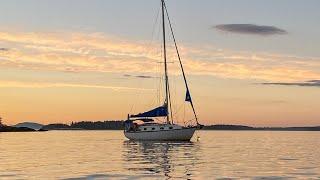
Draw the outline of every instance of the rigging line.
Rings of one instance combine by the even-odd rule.
[[[171,76],[169,81],[168,79],[168,85],[170,90],[169,94],[170,104],[170,112],[171,118],[171,122],[173,125],[175,120],[177,124],[178,123],[177,119],[179,118],[175,115],[178,113],[174,112],[175,107],[175,103],[176,101],[172,98],[170,97],[176,97],[177,93],[176,92],[176,86],[175,88],[176,80],[176,76]],[[170,37],[171,36],[167,37],[167,41],[171,41]],[[167,29],[167,33],[169,34],[170,33],[170,29]],[[174,63],[175,59],[173,57],[172,63]],[[170,48],[172,47],[170,46],[169,46]],[[167,63],[168,65],[168,62]]]
[[[164,0],[161,0],[162,4],[162,20],[163,36],[163,46],[164,54],[163,52],[164,57],[164,61],[165,77],[166,93],[166,104],[167,112],[168,112],[169,106],[169,96],[170,90],[169,92],[168,75],[167,65],[166,48],[166,40],[165,23],[165,4]],[[169,114],[167,113],[167,123],[170,124]]]
[[[152,50],[149,49],[151,49],[150,47],[152,46],[154,39],[156,31],[156,27],[159,19],[160,14],[159,16],[160,12],[160,8],[159,7],[155,16],[155,19],[152,25],[152,27],[151,40],[147,43],[144,44],[148,47],[146,48],[148,53]]]
[[[158,63],[157,62],[158,74],[160,78],[159,79],[159,105],[164,105],[163,104],[163,98],[165,102],[165,96],[162,95],[165,93],[165,87],[167,86],[163,86],[163,85],[165,81],[164,72],[162,66],[163,68],[162,64]],[[160,42],[160,47],[157,52],[158,56],[159,54],[159,59],[163,59],[164,58],[163,53],[163,47],[161,43]],[[161,41],[160,34],[162,28],[160,25],[158,31],[158,37],[157,35],[158,39],[157,40]],[[160,23],[161,25],[161,22]],[[160,103],[161,101],[161,104]]]
[[[152,31],[151,38],[150,42],[144,44],[147,46],[146,49],[146,53],[149,54],[151,52],[150,47],[152,47],[153,41],[154,41],[154,37],[156,32],[156,27],[159,19],[160,9],[159,7],[155,16],[156,16],[156,17],[152,27]],[[137,96],[136,97],[136,101],[132,101],[135,102],[139,102],[140,96],[142,93],[143,92],[139,91]],[[132,103],[130,109],[129,113],[131,114],[135,108],[135,103]],[[141,81],[139,81],[139,84],[141,84]]]
[[[173,124],[174,123],[173,118],[172,105],[171,94],[169,91],[169,101],[170,109],[171,123]],[[169,82],[168,84],[168,90],[169,88]]]
[[[162,65],[157,63],[156,64],[156,69],[157,67],[156,73],[158,73],[159,78],[160,76],[158,83],[159,83],[157,87],[158,88],[158,92],[157,97],[158,98],[157,105],[163,105],[162,98],[163,88],[162,84],[163,82],[163,78]],[[155,52],[157,58],[163,59],[163,48],[161,45],[159,49],[158,47]],[[159,25],[157,30],[156,39],[158,41],[160,40],[161,42],[160,38],[161,26],[160,27],[161,22],[159,22]],[[159,16],[161,7],[159,7],[158,17]]]
[[[160,11],[160,7],[157,12],[156,18],[154,23],[153,26],[152,30],[153,28],[152,33],[152,39],[153,39],[155,32],[156,27],[158,22]]]
[[[186,126],[185,117],[185,103],[183,106],[184,110],[183,108],[183,122]]]
[[[160,106],[160,101],[162,103],[163,97],[162,95],[163,91],[163,81],[164,83],[163,78],[162,66],[161,64],[157,64],[158,76],[160,77],[159,79],[158,90],[159,88],[158,94],[159,92],[158,96],[159,100],[158,98],[158,103]],[[163,58],[162,55],[163,57],[162,52],[162,46],[160,50],[159,54],[160,52],[160,56],[161,60]],[[164,104],[161,104],[162,105]]]
[[[170,19],[167,8],[163,0],[163,5],[165,9],[167,16],[169,24],[169,25],[173,39],[175,46],[175,47],[179,61],[183,76],[187,91],[190,93],[188,85],[185,74],[181,59],[180,55],[176,41],[173,31],[173,29]],[[198,119],[195,110],[192,100],[191,99],[190,103],[192,107],[192,108],[195,118],[197,125],[199,125]]]
[[[181,112],[183,107],[184,107],[185,104],[183,104],[175,106],[178,107],[175,109],[177,109],[175,113],[174,112],[174,116],[178,116],[180,112]]]
[[[149,44],[145,44],[147,45],[147,54],[149,54],[151,50],[150,50],[153,44],[156,31],[156,27],[159,19],[160,14],[159,16],[160,12],[160,8],[159,8],[156,15],[155,22],[154,22],[152,27],[151,42],[150,40]]]

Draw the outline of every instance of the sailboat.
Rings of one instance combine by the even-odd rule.
[[[161,0],[162,19],[163,49],[164,71],[164,80],[165,96],[163,105],[146,112],[133,115],[128,115],[127,119],[124,124],[125,125],[124,134],[127,138],[131,140],[146,141],[190,141],[194,134],[197,129],[201,129],[203,127],[198,121],[198,119],[191,96],[185,73],[181,59],[171,23],[166,6],[165,1]],[[186,92],[185,101],[191,105],[192,111],[194,115],[195,124],[191,125],[184,125],[184,126],[177,124],[173,121],[171,99],[169,86],[168,67],[166,47],[166,26],[165,19],[166,15],[168,21],[176,51],[184,81]],[[155,122],[154,118],[159,118],[161,117],[165,118],[165,123],[159,123]]]

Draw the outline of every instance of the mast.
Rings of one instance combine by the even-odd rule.
[[[170,124],[169,113],[169,92],[168,75],[167,61],[166,50],[166,38],[165,29],[166,31],[165,24],[165,4],[164,0],[161,0],[162,8],[162,20],[163,38],[163,49],[164,61],[165,79],[165,93],[166,91],[165,103],[167,110],[167,124]]]

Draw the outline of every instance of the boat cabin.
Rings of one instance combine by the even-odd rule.
[[[152,119],[139,119],[135,120],[129,120],[125,121],[125,131],[128,132],[145,132],[160,131],[164,131],[173,130],[182,129],[182,127],[174,124],[163,124],[154,122],[154,120]],[[140,123],[138,122],[141,121]],[[142,122],[144,123],[141,123]]]

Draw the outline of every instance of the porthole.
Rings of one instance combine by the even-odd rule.
[[[169,129],[173,129],[173,127],[169,127]]]
[[[145,132],[147,129],[148,128],[144,128]]]
[[[155,130],[155,128],[152,128],[152,130]]]

